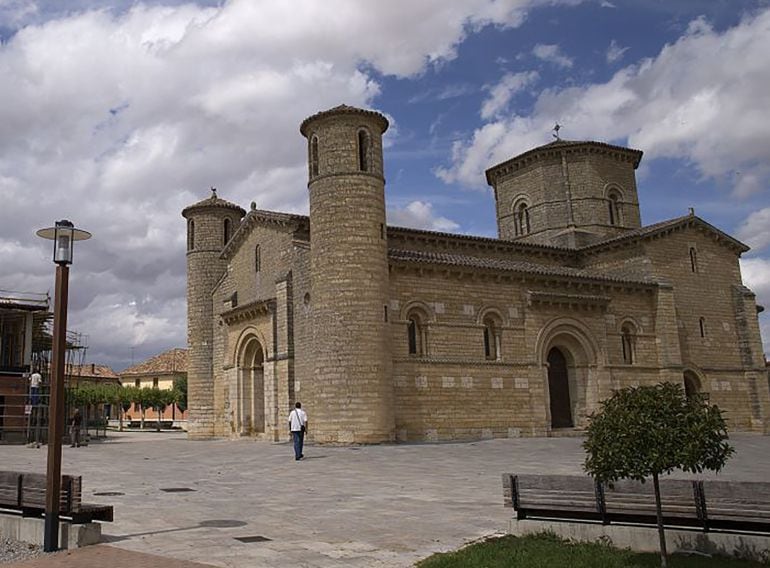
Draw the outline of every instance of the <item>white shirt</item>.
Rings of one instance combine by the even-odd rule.
[[[37,388],[39,387],[42,380],[42,376],[39,373],[35,372],[30,376],[30,384],[32,388]]]
[[[302,409],[294,408],[291,412],[289,418],[290,425],[290,429],[292,432],[297,431],[301,431],[301,426],[307,424],[307,414]]]

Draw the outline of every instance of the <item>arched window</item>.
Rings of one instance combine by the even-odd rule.
[[[228,217],[223,222],[223,245],[225,245],[229,242],[231,235],[231,221]]]
[[[261,269],[261,259],[260,246],[256,244],[255,249],[254,257],[255,273],[259,273]]]
[[[188,251],[193,250],[195,245],[195,229],[194,220],[188,220],[188,240],[187,245]]]
[[[697,252],[695,247],[690,247],[689,250],[690,262],[691,266],[691,270],[694,274],[698,272]]]
[[[702,316],[700,319],[699,317],[699,329],[701,339],[706,337],[706,329],[705,320]]]
[[[492,315],[487,315],[483,321],[483,341],[485,358],[489,360],[501,360],[501,349],[500,326],[496,320]]]
[[[427,331],[424,323],[426,319],[419,311],[415,310],[409,313],[407,317],[407,334],[408,352],[410,355],[423,356],[427,354]]]
[[[521,235],[525,235],[529,233],[531,229],[530,224],[529,209],[527,203],[522,203],[518,205],[514,214],[514,220],[515,232],[517,236]]]
[[[362,128],[358,132],[358,167],[360,171],[366,172],[370,170],[370,137],[368,131]]]
[[[608,195],[608,202],[609,224],[612,225],[620,225],[619,204],[620,196],[617,191],[611,191]]]
[[[310,139],[309,157],[310,169],[310,176],[313,177],[317,176],[319,173],[319,166],[318,143],[318,137],[314,134]]]
[[[621,329],[621,341],[623,361],[624,364],[633,364],[635,359],[634,354],[634,331],[630,324],[624,324]]]

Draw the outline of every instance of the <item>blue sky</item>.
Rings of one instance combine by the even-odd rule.
[[[224,197],[246,206],[253,200],[262,208],[307,212],[305,148],[297,127],[305,116],[341,103],[377,108],[392,120],[385,153],[389,223],[494,237],[494,203],[483,176],[484,169],[530,147],[550,141],[554,122],[563,124],[562,137],[631,145],[646,152],[637,176],[644,224],[684,214],[691,205],[701,217],[753,246],[742,262],[744,280],[770,308],[770,136],[766,127],[770,98],[770,5],[769,1],[545,0],[394,0],[389,2],[321,1],[138,2],[0,0],[0,194],[5,205],[0,211],[0,290],[45,291],[53,287],[47,248],[34,237],[34,229],[66,216],[95,235],[77,250],[69,326],[89,336],[89,359],[119,368],[164,349],[185,344],[184,223],[178,211],[216,185]],[[770,352],[770,323],[761,316],[766,351]]]

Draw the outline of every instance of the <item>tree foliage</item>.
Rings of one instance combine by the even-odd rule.
[[[710,406],[702,395],[696,394],[688,397],[680,384],[662,383],[654,386],[629,387],[615,392],[612,397],[602,402],[600,411],[589,416],[589,425],[583,446],[587,453],[584,465],[586,471],[600,482],[612,482],[621,479],[631,479],[643,482],[649,477],[653,478],[661,560],[661,565],[665,568],[667,564],[666,545],[660,494],[659,476],[677,469],[693,473],[705,470],[720,471],[734,451],[729,443],[725,421],[718,406]]]
[[[700,393],[687,398],[681,384],[662,383],[654,386],[629,387],[615,392],[613,396],[601,403],[601,411],[589,417],[589,425],[583,446],[587,453],[585,470],[598,480],[610,482],[626,478],[642,481],[654,474],[667,474],[676,469],[697,473],[705,470],[720,471],[734,450],[728,442],[726,423],[719,408],[708,404]]]
[[[186,375],[176,378],[173,382],[173,390],[176,394],[175,402],[180,411],[183,412],[187,409],[187,379]]]
[[[88,408],[104,404],[111,404],[120,411],[120,428],[122,431],[123,414],[129,410],[132,404],[138,405],[141,410],[141,422],[143,428],[144,424],[145,409],[152,408],[161,414],[167,406],[176,403],[183,412],[186,408],[187,388],[186,379],[179,379],[174,382],[174,388],[170,390],[162,390],[155,387],[147,387],[123,386],[115,384],[105,384],[82,383],[66,390],[66,398],[71,407]],[[159,417],[158,428],[161,423]]]

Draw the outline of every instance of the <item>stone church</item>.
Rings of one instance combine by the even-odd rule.
[[[620,387],[669,381],[682,384],[687,393],[702,391],[726,412],[732,430],[769,432],[770,399],[754,294],[742,284],[738,258],[748,247],[692,213],[645,227],[641,223],[635,174],[643,152],[600,142],[556,140],[488,168],[485,178],[494,191],[499,239],[386,226],[382,137],[389,123],[381,114],[344,105],[310,116],[299,127],[307,141],[309,216],[242,208],[215,194],[184,209],[188,249],[189,435],[194,438],[247,436],[269,440],[288,439],[287,415],[296,400],[302,402],[310,417],[309,439],[328,444],[562,435],[580,431],[601,400]]]

